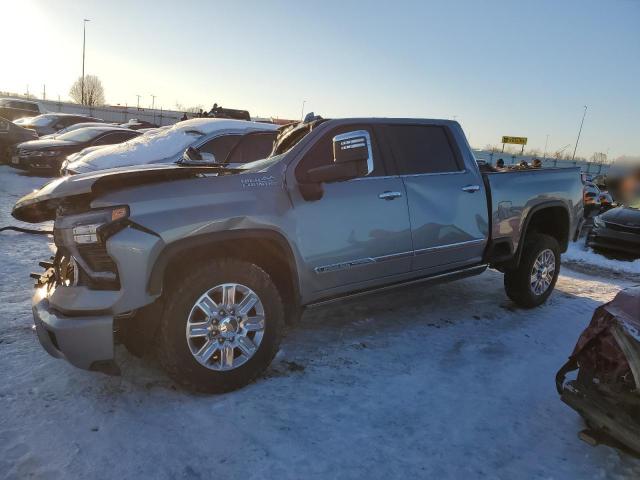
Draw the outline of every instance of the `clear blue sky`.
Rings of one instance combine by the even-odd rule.
[[[151,104],[151,94],[157,95],[156,104],[172,109],[177,104],[210,106],[214,101],[222,105],[249,109],[253,115],[298,118],[302,107],[328,117],[359,116],[396,116],[454,118],[461,122],[474,146],[499,143],[501,135],[528,136],[531,147],[543,148],[549,133],[549,152],[575,141],[584,104],[589,106],[578,154],[609,151],[610,156],[640,155],[640,0],[580,1],[314,1],[143,1],[0,0],[0,8],[13,19],[3,26],[3,37],[19,40],[3,57],[0,90],[41,92],[46,83],[48,97],[67,97],[70,85],[81,71],[82,18],[88,18],[86,73],[98,75],[103,82],[108,102],[135,105],[138,93],[144,106]]]

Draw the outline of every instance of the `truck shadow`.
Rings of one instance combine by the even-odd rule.
[[[338,368],[358,360],[358,350],[383,350],[393,348],[393,343],[408,336],[419,336],[427,349],[438,331],[449,345],[441,351],[442,361],[451,364],[455,359],[477,355],[495,360],[510,354],[509,348],[489,337],[520,329],[526,330],[531,322],[541,322],[557,311],[559,319],[568,314],[584,318],[585,325],[597,306],[611,298],[620,287],[598,282],[593,293],[587,293],[575,287],[575,283],[585,279],[579,274],[565,268],[555,291],[545,305],[531,310],[521,309],[506,297],[502,285],[502,273],[490,270],[479,276],[449,283],[425,286],[415,285],[306,311],[298,324],[288,328],[279,353],[274,361],[258,383],[270,378],[304,374],[308,366]],[[176,388],[164,375],[153,356],[147,356],[141,360],[131,357],[121,347],[119,357],[124,359],[123,372],[126,379],[147,388],[159,387]],[[577,327],[565,350],[568,357],[582,329]],[[439,330],[457,328],[455,335],[463,329],[464,339],[457,339]],[[535,332],[524,334],[535,341]]]

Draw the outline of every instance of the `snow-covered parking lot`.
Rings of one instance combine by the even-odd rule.
[[[576,271],[564,266],[555,292],[545,306],[529,311],[516,308],[504,295],[501,275],[493,270],[472,279],[426,288],[416,287],[307,313],[298,327],[289,332],[272,367],[264,377],[240,391],[218,396],[195,395],[175,387],[151,358],[139,360],[119,349],[124,374],[117,378],[81,371],[47,355],[32,332],[30,271],[38,271],[38,261],[50,256],[51,238],[7,232],[0,234],[0,472],[2,478],[100,479],[317,478],[461,478],[538,479],[639,478],[640,462],[608,447],[591,448],[576,437],[583,425],[577,414],[559,400],[554,383],[555,372],[564,362],[597,305],[612,298],[619,289],[640,281],[633,271],[608,275],[608,264],[600,265],[595,275],[585,274],[585,255]],[[9,215],[14,201],[46,180],[22,175],[0,165],[0,226],[16,223]]]

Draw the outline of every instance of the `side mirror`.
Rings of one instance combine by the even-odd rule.
[[[359,130],[338,135],[333,138],[333,150],[334,160],[333,164],[323,166],[311,169],[307,172],[307,177],[311,183],[327,183],[348,180],[369,175],[373,170],[373,159],[370,136],[368,132],[364,130]]]
[[[211,153],[205,152],[201,152],[197,149],[193,147],[188,147],[184,152],[182,157],[177,163],[181,165],[194,166],[208,166],[217,165],[215,156]]]

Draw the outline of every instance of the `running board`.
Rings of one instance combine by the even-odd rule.
[[[357,298],[405,286],[423,283],[434,282],[444,282],[475,275],[483,273],[487,268],[489,264],[485,264],[477,266],[470,267],[460,270],[453,271],[431,276],[423,277],[380,287],[358,291],[314,302],[304,307],[311,309],[328,305],[350,299]]]

